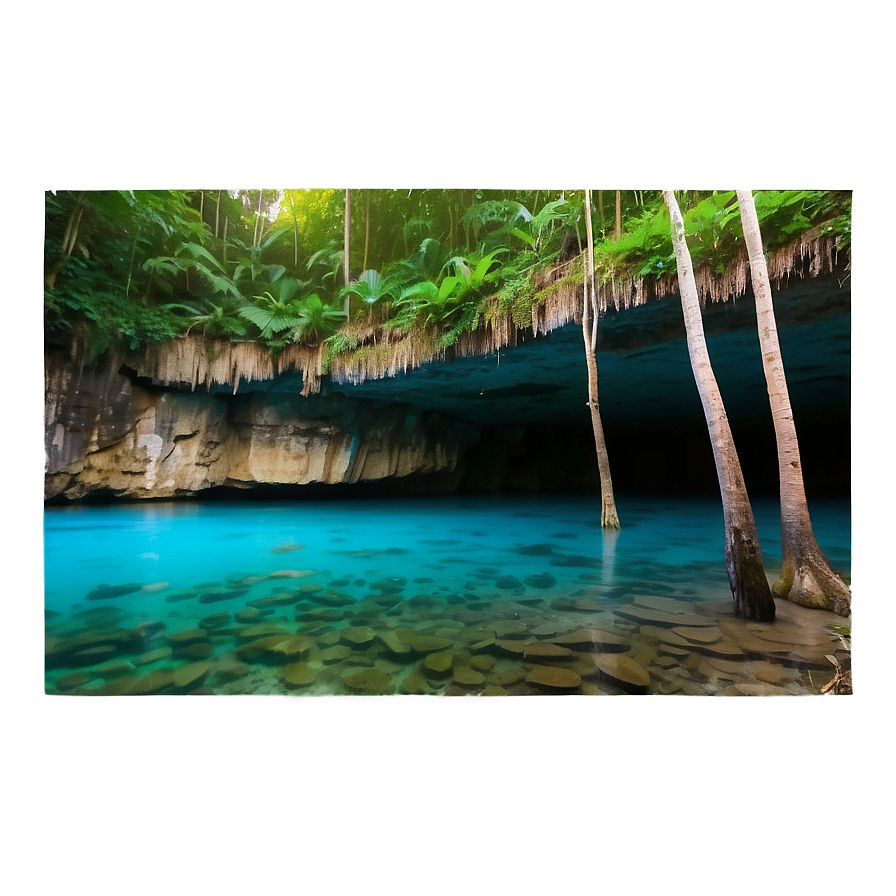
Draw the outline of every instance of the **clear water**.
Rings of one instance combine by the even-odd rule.
[[[345,677],[375,667],[387,675],[360,687],[387,693],[414,693],[477,693],[491,686],[510,694],[552,692],[525,682],[533,664],[493,644],[471,649],[472,629],[489,628],[523,644],[552,641],[550,626],[560,634],[594,625],[631,639],[627,654],[648,668],[651,693],[718,693],[741,679],[732,672],[692,662],[679,651],[662,657],[663,644],[652,644],[650,622],[616,615],[639,594],[682,601],[682,611],[725,617],[731,604],[722,553],[723,533],[720,503],[712,498],[618,499],[622,530],[608,534],[599,528],[599,507],[593,497],[522,497],[218,503],[178,502],[49,508],[45,512],[45,599],[48,643],[47,692],[128,693],[130,684],[151,672],[197,662],[199,693],[352,693]],[[459,683],[452,671],[432,673],[423,651],[407,656],[385,650],[379,635],[400,629],[418,631],[453,641],[453,670],[469,667],[478,650],[487,657],[472,664],[481,673]],[[811,505],[815,535],[834,566],[848,580],[850,557],[849,502],[830,500]],[[309,648],[287,657],[246,657],[246,626],[269,623],[308,638]],[[758,500],[754,508],[768,574],[774,576],[781,562],[777,501]],[[785,670],[773,686],[807,694],[828,678],[813,662],[772,656]],[[191,654],[171,635],[198,627],[211,614],[226,614],[209,626],[204,646]],[[304,589],[301,601],[265,607],[257,620],[234,617],[260,599],[295,592]],[[113,644],[90,632],[133,629],[149,622],[139,642]],[[620,693],[631,689],[600,674],[573,693]],[[56,648],[76,636],[87,646],[100,645],[95,661]],[[820,630],[837,618],[804,610],[797,623]],[[100,585],[141,587],[116,597],[87,598]],[[304,663],[308,682],[285,681],[283,666]],[[377,636],[357,643],[338,634],[360,626]],[[749,656],[742,663],[746,680],[759,660],[767,665],[770,657]],[[221,663],[236,663],[241,675],[215,675]],[[393,602],[381,600],[383,583],[392,584]],[[341,644],[344,658],[321,652]],[[160,677],[162,693],[179,691]],[[168,647],[170,655],[153,660],[153,654]],[[319,594],[336,595],[336,608]],[[584,661],[577,647],[572,661]]]

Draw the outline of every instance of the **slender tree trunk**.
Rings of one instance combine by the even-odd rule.
[[[370,207],[369,196],[365,198],[365,231],[364,254],[363,258],[362,271],[367,270],[368,259],[369,239]]]
[[[204,224],[204,190],[200,190],[200,218]]]
[[[851,600],[849,588],[835,573],[818,545],[812,529],[803,480],[799,449],[780,348],[768,273],[752,191],[736,191],[749,259],[764,370],[777,443],[781,514],[782,572],[773,589],[775,595],[802,606],[832,610],[843,616],[849,616]]]
[[[351,193],[350,189],[346,189],[345,196],[345,213],[344,236],[344,284],[347,286],[350,280],[350,238],[351,216]],[[347,294],[344,301],[344,314],[348,319],[350,298]]]
[[[616,210],[615,233],[615,240],[618,241],[621,239],[621,190],[616,190]]]
[[[599,221],[601,232],[601,237],[603,238],[605,234],[605,218],[603,198],[603,190],[598,190],[598,205]]]
[[[255,228],[253,238],[253,248],[257,247],[260,242],[260,235],[259,230],[261,218],[262,198],[263,191],[259,189],[259,196],[258,207],[256,213],[256,217]]]
[[[721,492],[725,532],[725,557],[736,615],[761,621],[772,621],[775,615],[775,604],[765,573],[753,514],[728,420],[711,364],[705,340],[699,299],[690,256],[685,240],[684,222],[673,192],[663,191],[664,200],[669,208],[673,241],[677,264],[679,285],[691,364],[707,423]]]
[[[297,271],[298,267],[298,231],[297,220],[293,196],[290,193],[289,197],[294,225],[294,265]]]
[[[585,190],[585,211],[587,242],[582,326],[588,376],[589,404],[601,486],[601,524],[603,528],[619,529],[620,525],[615,503],[607,449],[600,415],[598,397],[598,374],[596,361],[597,309],[595,290],[594,265],[594,244],[591,217],[591,191]],[[589,298],[589,279],[591,294]]]

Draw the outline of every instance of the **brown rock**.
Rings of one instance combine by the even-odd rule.
[[[90,676],[84,672],[74,672],[61,677],[56,680],[56,686],[61,690],[66,691],[83,686],[90,680]]]
[[[573,653],[569,648],[548,642],[534,642],[526,645],[523,653],[523,657],[526,662],[536,663],[540,664],[546,661],[555,661],[564,660],[572,657]]]
[[[239,648],[236,652],[241,659],[248,663],[261,662],[279,664],[306,658],[313,644],[308,638],[298,635],[287,636],[273,635],[252,642]]]
[[[286,685],[293,688],[305,687],[313,683],[317,677],[317,672],[305,662],[298,662],[285,665],[280,669],[280,674],[281,678]]]
[[[470,666],[480,672],[489,672],[495,665],[496,661],[493,656],[485,655],[477,655],[470,658]]]
[[[574,671],[560,667],[548,666],[533,666],[526,678],[527,683],[544,690],[555,692],[572,692],[581,686],[582,678]]]
[[[673,633],[689,642],[704,644],[711,644],[719,641],[722,637],[721,631],[715,627],[708,627],[700,628],[679,626],[671,629]]]
[[[423,662],[423,671],[427,678],[446,678],[450,676],[453,663],[453,653],[450,651],[443,651],[427,655]]]
[[[497,672],[493,675],[493,679],[496,684],[504,687],[508,687],[524,680],[526,676],[525,668],[519,666]]]
[[[171,669],[158,669],[150,672],[146,675],[139,678],[134,683],[131,688],[130,693],[134,695],[151,695],[163,693],[174,686],[174,678]]]
[[[485,684],[485,676],[480,672],[468,667],[461,667],[456,669],[452,678],[452,683],[458,686],[468,689],[472,689],[480,687]]]
[[[199,687],[204,681],[212,667],[212,663],[208,662],[194,662],[178,668],[173,671],[173,682],[176,687],[182,689]]]
[[[630,693],[645,693],[650,683],[650,675],[645,669],[629,657],[619,654],[603,654],[595,656],[595,664],[603,677]]]
[[[615,608],[615,613],[620,617],[644,624],[663,626],[712,627],[716,625],[715,621],[709,618],[686,613],[671,612],[640,607],[634,604],[630,604]]]
[[[490,684],[483,689],[480,693],[480,696],[507,696],[507,692],[504,688],[494,684]]]
[[[405,677],[401,684],[400,691],[405,694],[417,695],[421,694],[430,693],[430,689],[424,677],[416,672]]]
[[[350,626],[340,630],[340,638],[342,642],[353,647],[363,646],[368,645],[373,642],[376,636],[373,630],[366,626],[358,627]]]
[[[172,647],[164,647],[146,653],[140,656],[133,661],[135,666],[147,665],[151,663],[166,659],[172,655]]]
[[[207,659],[213,655],[214,649],[212,645],[208,642],[196,642],[177,648],[173,653],[174,657],[198,660],[202,660]]]
[[[383,694],[392,692],[394,687],[391,676],[380,669],[372,668],[367,670],[357,671],[343,676],[342,680],[345,686],[354,693],[365,694]]]
[[[209,633],[203,629],[199,628],[192,629],[169,633],[166,637],[169,643],[175,646],[180,646],[194,642],[207,640],[209,637]]]
[[[631,646],[630,641],[627,637],[597,628],[582,628],[558,636],[553,639],[554,643],[575,650],[585,650],[595,652],[624,652],[629,650]]]
[[[442,651],[453,646],[453,641],[446,638],[439,638],[412,630],[399,629],[394,633],[402,643],[409,647],[411,652],[419,654],[424,654]]]
[[[336,663],[346,659],[352,655],[352,651],[350,647],[343,645],[336,645],[322,649],[320,659],[326,664]]]

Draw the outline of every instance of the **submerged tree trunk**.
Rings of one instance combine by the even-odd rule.
[[[351,216],[351,193],[350,189],[346,189],[345,196],[345,214],[344,237],[344,284],[347,286],[350,280],[350,238]],[[349,312],[350,297],[346,294],[343,311],[347,319]]]
[[[619,529],[620,525],[615,503],[607,449],[600,415],[598,397],[598,374],[595,354],[598,316],[594,278],[594,243],[591,216],[591,191],[585,190],[585,213],[587,240],[586,265],[584,287],[584,300],[582,324],[587,368],[589,397],[588,404],[590,410],[601,485],[601,524],[603,528]]]
[[[684,222],[673,192],[663,191],[664,200],[669,208],[673,241],[677,264],[679,285],[691,364],[707,423],[719,482],[724,515],[726,564],[736,615],[761,621],[772,621],[775,615],[775,603],[765,574],[757,531],[739,460],[722,400],[714,375],[706,345],[699,299],[690,256],[685,240]]]
[[[835,573],[818,545],[812,529],[803,480],[799,449],[780,348],[768,273],[752,191],[736,191],[749,259],[763,364],[777,443],[781,513],[782,571],[773,588],[774,594],[801,606],[832,610],[842,616],[849,616],[851,599],[849,588]]]

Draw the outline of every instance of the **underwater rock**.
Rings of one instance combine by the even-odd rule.
[[[454,659],[452,651],[442,651],[428,654],[423,662],[423,671],[427,678],[446,678],[450,676]]]
[[[403,679],[400,686],[401,693],[412,695],[417,695],[430,693],[431,691],[424,677],[418,673],[414,672]]]
[[[166,659],[172,655],[172,647],[163,647],[152,651],[145,653],[133,660],[133,665],[138,666],[147,665],[151,663]]]
[[[538,544],[531,544],[519,545],[512,549],[516,553],[526,556],[548,556],[553,554],[554,550],[553,546],[547,543],[540,543]]]
[[[59,690],[66,691],[83,686],[90,680],[90,676],[84,672],[73,672],[58,678],[55,683]]]
[[[581,598],[564,597],[554,599],[550,605],[552,609],[565,612],[575,611],[596,613],[603,609],[599,604],[594,601]]]
[[[495,657],[487,655],[478,655],[470,658],[470,666],[474,669],[480,672],[489,672],[494,668],[496,661]]]
[[[377,637],[391,655],[401,657],[405,657],[411,654],[412,650],[410,646],[402,641],[395,632],[378,632]]]
[[[174,686],[174,678],[171,669],[158,669],[150,672],[146,675],[139,678],[131,685],[130,693],[134,695],[151,695],[163,693]]]
[[[285,637],[294,635],[294,633],[280,625],[273,623],[259,623],[249,626],[241,630],[239,634],[239,640],[246,642],[270,636],[279,635]]]
[[[350,626],[340,630],[340,635],[341,641],[353,647],[363,646],[372,643],[376,636],[373,630],[368,627],[356,627]]]
[[[661,626],[708,627],[713,627],[717,624],[712,618],[698,616],[687,612],[672,612],[640,607],[634,604],[629,604],[614,608],[615,613],[622,618],[632,620],[639,623]]]
[[[101,584],[88,593],[85,598],[87,600],[101,600],[110,599],[136,592],[141,590],[143,586],[139,583],[125,583],[127,584],[113,585]]]
[[[631,658],[621,654],[595,654],[594,662],[602,677],[617,685],[629,693],[646,693],[650,683],[650,676],[648,672]]]
[[[494,684],[489,684],[480,692],[480,696],[507,696],[507,692],[504,688]]]
[[[555,692],[572,692],[581,686],[583,678],[574,671],[560,667],[546,666],[534,666],[526,677],[526,682],[540,689]]]
[[[312,576],[318,573],[314,570],[300,570],[284,569],[275,571],[269,574],[268,578],[273,579],[288,579]]]
[[[736,691],[743,695],[752,696],[790,696],[790,693],[784,688],[762,682],[754,682],[750,683],[742,682],[735,682],[733,686]]]
[[[409,629],[397,629],[395,633],[400,642],[406,645],[412,653],[425,654],[441,651],[453,646],[453,641],[446,638],[439,638]]]
[[[173,655],[179,658],[197,660],[202,660],[207,659],[213,655],[214,651],[212,644],[206,641],[205,642],[198,641],[174,649]]]
[[[394,688],[391,676],[383,670],[372,668],[368,670],[354,671],[343,675],[342,680],[344,685],[354,693],[363,694],[383,694],[392,692]]]
[[[221,683],[227,683],[235,681],[246,676],[251,671],[251,667],[247,664],[240,661],[232,655],[228,655],[220,660],[214,667],[212,673],[212,680]]]
[[[510,656],[516,658],[522,658],[528,643],[521,640],[496,639],[495,639],[492,649],[500,655]]]
[[[582,628],[558,636],[553,639],[554,643],[575,650],[582,650],[596,652],[623,652],[628,651],[631,645],[628,639],[620,635],[597,628]]]
[[[679,626],[671,628],[671,632],[688,641],[693,643],[706,644],[711,644],[722,639],[722,633],[718,628],[712,627],[700,628]]]
[[[275,608],[297,604],[304,597],[299,593],[294,591],[284,593],[272,594],[264,597],[252,599],[246,603],[247,607],[262,610],[270,608]]]
[[[767,684],[778,685],[792,678],[792,673],[778,665],[766,662],[756,663],[752,670],[754,677],[760,681]]]
[[[244,587],[227,590],[203,592],[199,594],[198,602],[204,604],[220,602],[236,599],[248,593],[249,589]]]
[[[166,639],[172,646],[182,646],[197,641],[206,641],[209,637],[209,632],[200,628],[195,628],[176,632],[172,632],[166,635]]]
[[[484,675],[480,672],[470,667],[460,667],[454,671],[451,683],[465,689],[474,689],[484,686],[486,680]]]
[[[304,546],[296,543],[286,543],[271,549],[270,554],[285,554],[304,549]]]
[[[382,592],[384,594],[397,594],[402,591],[407,582],[406,577],[391,577],[389,578],[381,579],[370,583],[370,589],[376,591]]]
[[[314,645],[308,638],[300,635],[285,636],[279,635],[274,635],[257,640],[238,648],[237,653],[240,659],[248,663],[261,662],[278,665],[290,661],[304,660]]]
[[[575,568],[579,567],[594,568],[599,566],[600,562],[598,558],[585,555],[559,554],[555,553],[549,561],[549,565],[564,568]]]
[[[73,666],[91,666],[105,661],[113,657],[117,651],[114,645],[100,645],[83,649],[72,653],[68,658],[68,665]]]
[[[631,602],[642,607],[659,611],[677,614],[693,614],[695,609],[693,602],[688,600],[679,600],[672,598],[649,595],[635,595],[631,597]]]
[[[527,645],[523,652],[524,661],[540,664],[549,661],[556,661],[569,659],[574,653],[566,647],[546,642],[534,642]]]
[[[112,678],[123,674],[132,672],[134,669],[134,664],[125,660],[119,659],[112,659],[95,667],[90,671],[94,676],[98,676],[104,678]]]
[[[176,602],[180,602],[193,599],[198,599],[200,592],[192,589],[188,589],[170,593],[165,596],[165,602],[171,603]]]
[[[200,620],[198,624],[200,628],[211,631],[225,627],[230,622],[230,613],[226,611],[214,613],[207,616]]]
[[[323,591],[308,596],[308,599],[314,603],[320,604],[324,606],[336,608],[350,606],[356,603],[355,599],[349,595],[333,591]]]
[[[492,677],[494,682],[503,687],[510,687],[522,681],[526,678],[526,670],[521,666],[516,666],[496,672]]]
[[[523,583],[529,587],[539,589],[546,589],[555,585],[557,581],[555,577],[547,573],[533,574],[528,576],[523,579]]]
[[[207,676],[213,664],[209,662],[194,662],[177,668],[173,672],[173,682],[175,687],[182,689],[200,686]]]
[[[289,687],[304,687],[313,683],[317,677],[317,671],[303,661],[282,666],[280,670],[280,676],[284,683]]]
[[[246,609],[239,611],[234,614],[234,618],[238,621],[245,624],[255,622],[263,616],[262,612],[256,607],[247,607]]]
[[[495,580],[495,587],[504,590],[525,591],[525,586],[512,575],[504,575]]]
[[[346,659],[352,655],[352,651],[350,647],[343,645],[335,645],[321,650],[321,660],[327,665],[339,662]]]

